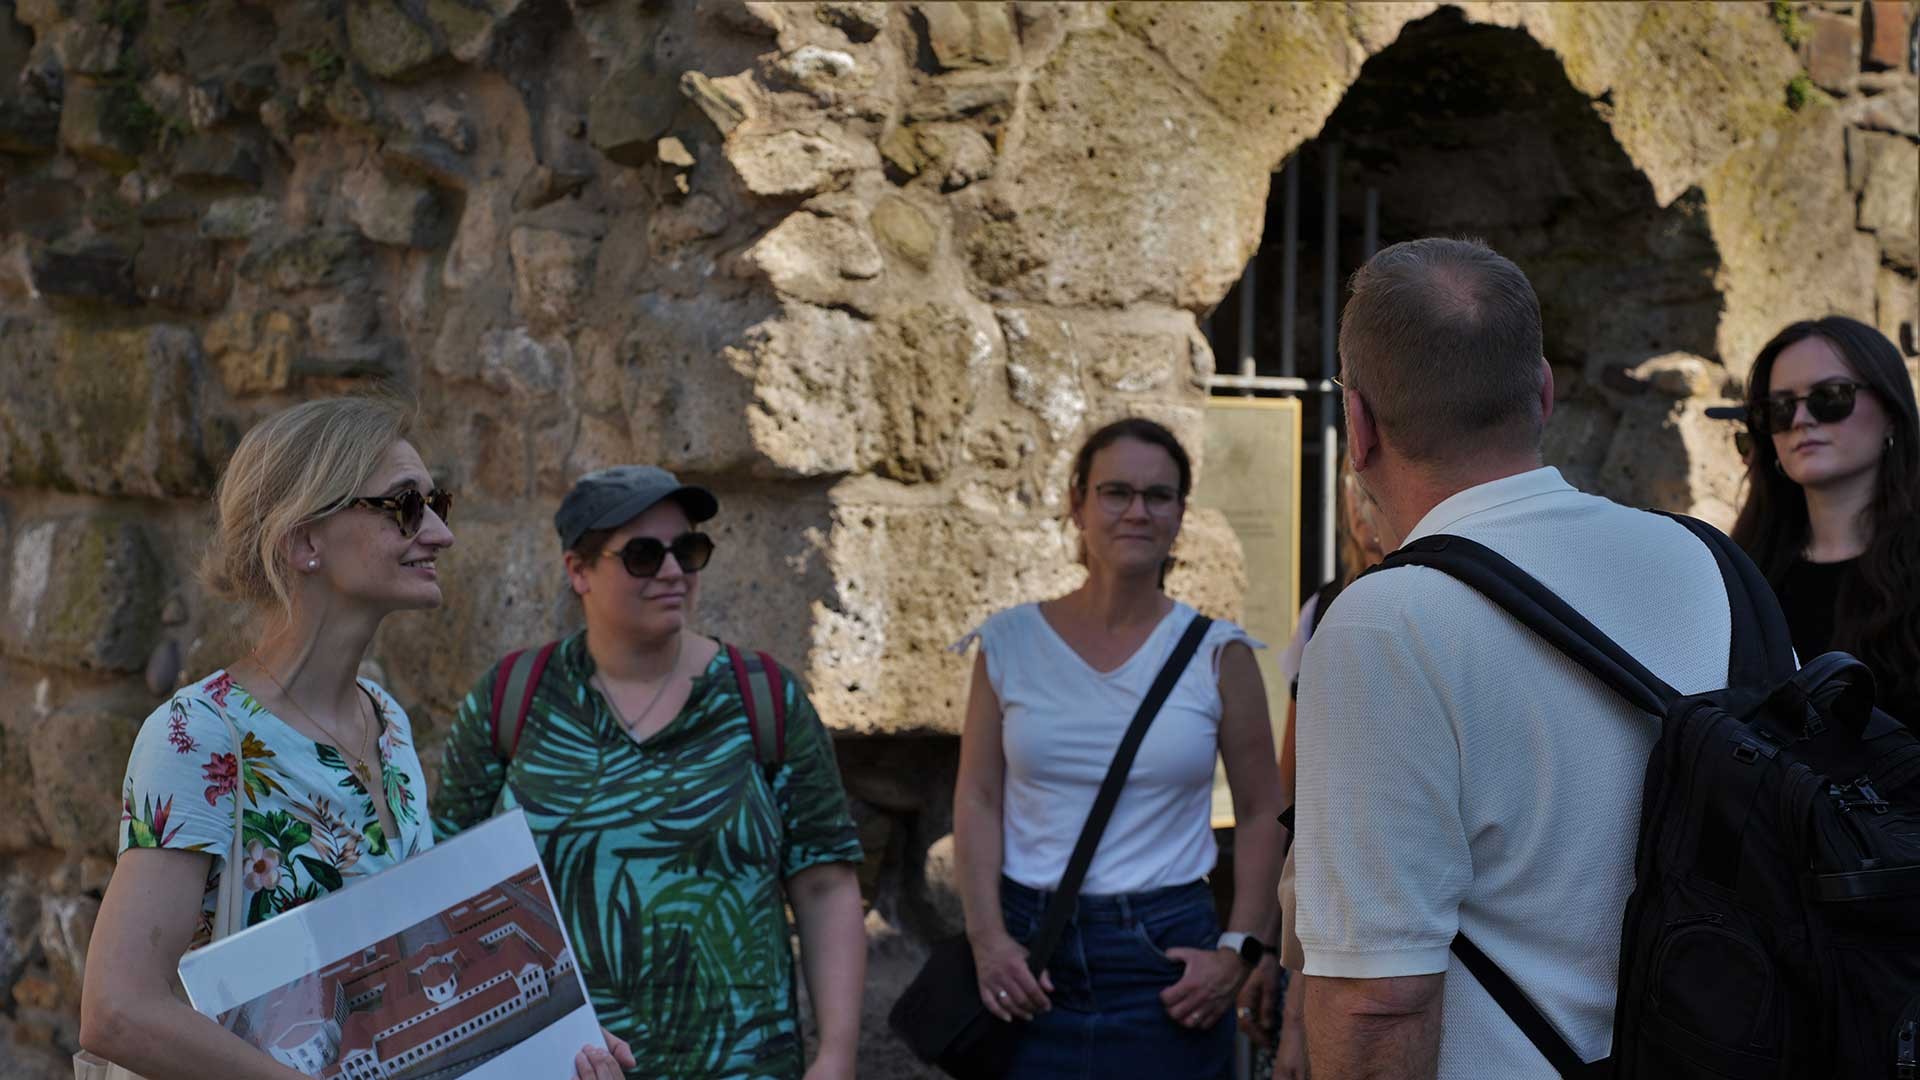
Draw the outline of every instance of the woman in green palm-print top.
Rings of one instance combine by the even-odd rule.
[[[533,829],[601,1023],[628,1040],[638,1060],[632,1077],[852,1077],[866,949],[858,885],[852,867],[861,854],[826,732],[792,676],[782,671],[787,721],[784,760],[762,766],[727,651],[686,624],[712,544],[691,525],[714,515],[714,497],[657,469],[623,466],[582,477],[556,515],[570,581],[582,601],[587,629],[559,643],[534,691],[526,724],[506,762],[493,743],[492,704],[501,664],[479,679],[454,721],[434,811],[435,834],[443,838],[506,807],[522,807]],[[808,1070],[794,1007],[794,972],[783,900],[794,906],[805,973],[821,1034],[819,1053]],[[510,728],[518,702],[502,709]]]

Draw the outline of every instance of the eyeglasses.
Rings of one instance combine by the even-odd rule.
[[[636,578],[655,577],[664,565],[666,555],[670,553],[684,573],[696,573],[708,565],[716,545],[708,535],[698,532],[686,532],[667,542],[649,537],[634,537],[619,549],[602,549],[599,556],[617,555],[628,574]]]
[[[1102,510],[1111,515],[1118,516],[1126,513],[1132,505],[1136,496],[1140,498],[1149,514],[1158,516],[1170,514],[1180,498],[1179,492],[1173,486],[1155,485],[1140,489],[1118,482],[1108,482],[1094,486],[1095,497]]]
[[[423,495],[418,490],[407,490],[395,496],[369,497],[355,497],[348,504],[391,514],[403,537],[410,538],[417,534],[423,523],[425,510],[431,509],[444,524],[449,518],[453,497],[451,492],[436,488]]]
[[[1865,384],[1845,381],[1832,381],[1817,384],[1805,395],[1777,394],[1749,403],[1748,414],[1754,430],[1778,434],[1791,430],[1799,403],[1805,402],[1811,419],[1821,423],[1835,423],[1849,417],[1854,410],[1858,391],[1868,388]]]

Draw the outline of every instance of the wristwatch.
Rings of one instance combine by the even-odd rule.
[[[1244,964],[1255,967],[1270,950],[1269,946],[1249,934],[1237,932],[1225,932],[1219,936],[1216,947],[1236,952]]]

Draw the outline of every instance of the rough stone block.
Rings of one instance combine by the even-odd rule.
[[[212,478],[200,424],[199,388],[204,363],[195,335],[181,326],[161,325],[129,330],[90,330],[36,326],[22,320],[0,320],[0,474],[7,486],[155,497],[205,494]]]
[[[472,170],[458,149],[434,135],[389,138],[381,147],[381,162],[397,174],[412,177],[421,182],[457,191],[467,190],[474,181]]]
[[[1869,0],[1864,5],[1862,26],[1864,33],[1863,65],[1870,70],[1911,70],[1912,28],[1914,16],[1911,5],[1890,0]]]
[[[748,251],[748,260],[770,279],[780,293],[806,302],[827,306],[852,303],[854,295],[850,284],[879,277],[885,265],[870,233],[857,222],[802,211],[788,216]]]
[[[1831,91],[1844,90],[1860,70],[1860,25],[1855,17],[1815,13],[1808,16],[1811,32],[1807,47],[1807,74],[1822,88]]]
[[[879,167],[878,156],[871,142],[792,131],[750,135],[739,129],[726,141],[725,154],[752,193],[769,197],[811,195],[842,185],[848,176],[860,170]]]
[[[1011,61],[1015,40],[1012,22],[1006,3],[960,2],[924,3],[914,8],[921,24],[923,41],[939,70],[947,70],[999,66]]]
[[[257,188],[261,180],[263,152],[256,137],[221,132],[196,134],[182,146],[175,159],[174,174],[176,179],[189,185]]]
[[[1126,108],[1069,108],[1063,104],[1045,110],[1049,122],[1031,124],[995,166],[999,176],[1020,175],[1021,183],[1004,188],[1007,213],[975,226],[965,237],[975,274],[994,289],[993,297],[1062,306],[1124,307],[1142,300],[1197,310],[1213,303],[1241,276],[1266,213],[1269,174],[1278,156],[1230,122],[1137,40],[1110,29],[1071,34],[1033,78],[1034,93],[1053,94],[1058,102],[1126,101]]]
[[[145,142],[135,121],[139,105],[137,92],[125,86],[103,86],[76,79],[66,86],[59,122],[60,143],[71,152],[118,172],[132,168]]]
[[[1664,397],[1680,399],[1715,395],[1724,376],[1723,370],[1706,359],[1686,353],[1670,353],[1644,362],[1631,370],[1628,376]]]
[[[715,80],[698,71],[687,71],[679,78],[679,89],[682,95],[699,107],[722,135],[729,134],[748,118],[748,109],[732,79]]]
[[[867,435],[873,402],[870,379],[874,326],[845,312],[788,302],[779,316],[749,328],[742,344],[725,350],[735,370],[752,373],[753,403],[745,412],[752,447],[777,468],[796,474],[817,476],[861,471],[873,451]]]
[[[300,232],[266,231],[257,236],[239,265],[239,274],[282,292],[294,292],[336,284],[364,275],[369,253],[366,240],[358,232],[338,229],[320,229]]]
[[[133,741],[153,704],[135,693],[104,693],[71,702],[56,710],[35,728],[28,740],[34,775],[33,800],[56,847],[69,853],[111,855],[115,852],[122,799],[121,784]]]
[[[63,240],[35,251],[31,258],[33,285],[36,292],[49,300],[131,307],[140,304],[140,295],[134,284],[134,255],[127,247],[113,240],[92,237]]]
[[[1055,440],[1063,440],[1078,428],[1088,409],[1088,398],[1082,377],[1082,360],[1074,345],[1073,324],[1057,313],[1035,310],[1009,308],[996,310],[1007,344],[1008,362],[1005,374],[1012,399],[1042,418]]]
[[[59,146],[60,114],[39,100],[16,95],[0,98],[0,153],[37,157],[53,153]]]
[[[1072,531],[1057,516],[1013,518],[946,508],[837,504],[825,558],[832,577],[831,590],[815,612],[808,678],[822,718],[833,730],[855,734],[957,734],[963,718],[971,657],[951,654],[946,649],[995,611],[1014,604],[1065,594],[1084,573],[1073,561]]]
[[[447,55],[444,41],[431,27],[416,20],[403,5],[393,0],[350,0],[346,11],[348,38],[353,55],[375,78],[404,80],[421,76]]]
[[[170,231],[146,232],[133,266],[133,281],[136,292],[144,302],[163,308],[196,314],[212,314],[225,306],[231,287],[231,260],[223,258],[219,245],[188,232]]]
[[[884,331],[873,371],[873,396],[878,409],[875,435],[880,444],[876,467],[881,474],[907,482],[934,482],[951,471],[959,452],[960,434],[976,402],[974,383],[995,354],[991,329],[977,325],[960,309],[946,305],[926,304],[909,310]]]
[[[543,334],[569,327],[577,318],[591,288],[598,244],[595,239],[559,230],[524,226],[514,229],[509,238],[509,249],[513,267],[517,308],[535,331]]]
[[[218,240],[248,239],[277,225],[279,221],[279,204],[273,199],[263,196],[234,196],[216,200],[209,205],[199,225],[201,235]]]
[[[446,239],[445,219],[438,196],[432,187],[398,178],[377,167],[361,168],[349,175],[342,188],[349,218],[373,242],[395,246],[428,249],[440,246]]]
[[[929,269],[938,250],[940,234],[938,228],[925,211],[907,199],[897,196],[888,196],[879,201],[872,212],[869,223],[875,237],[881,246],[921,270]]]
[[[147,533],[131,520],[111,517],[84,517],[24,522],[17,530],[9,561],[8,625],[0,633],[0,645],[12,657],[64,667],[123,672],[140,672],[159,632],[160,568]]]
[[[81,19],[60,23],[48,36],[53,54],[63,72],[69,75],[106,76],[120,67],[125,38],[124,29],[108,22]]]
[[[51,679],[20,664],[0,664],[0,785],[12,793],[32,792],[32,766],[29,750],[29,736],[45,718],[51,706],[47,699]],[[18,828],[0,831],[0,855],[10,856],[0,864],[11,862],[16,854],[49,847],[50,837],[30,799],[15,803],[19,813]],[[0,874],[0,988],[9,984],[26,957],[18,951],[20,926],[9,922],[9,880]]]
[[[1866,142],[1865,167],[1859,206],[1858,227],[1876,233],[1884,259],[1900,267],[1913,271],[1920,256],[1920,220],[1916,219],[1915,195],[1920,188],[1920,149],[1902,138],[1864,131],[1861,136]]]
[[[643,57],[613,71],[595,92],[589,103],[587,123],[589,136],[595,148],[612,161],[629,166],[643,165],[653,158],[653,142],[668,131],[684,100],[679,90],[679,77],[675,72],[661,70],[651,57]]]
[[[295,360],[301,354],[303,343],[299,325],[290,313],[275,310],[261,311],[238,311],[210,324],[205,344],[208,354],[213,358],[228,393],[236,397],[281,392],[290,384]]]
[[[1871,87],[1881,92],[1860,95],[1846,99],[1840,106],[1845,121],[1854,127],[1903,136],[1911,140],[1920,140],[1920,94],[1915,93],[1913,79],[1903,76],[1893,76],[1900,84],[1889,87]],[[1861,83],[1866,84],[1877,76],[1862,76]]]

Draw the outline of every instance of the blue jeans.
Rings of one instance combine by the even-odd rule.
[[[1010,1080],[1126,1080],[1225,1080],[1232,1072],[1234,1015],[1230,1009],[1211,1029],[1193,1030],[1173,1022],[1158,995],[1179,980],[1185,967],[1164,954],[1170,947],[1213,948],[1220,931],[1210,890],[1204,881],[1134,893],[1078,896],[1074,912],[1046,967],[1053,983],[1052,1008],[1026,1025],[1009,1076]],[[1002,878],[1003,911],[1009,933],[1024,945],[1036,935],[1050,895]]]

